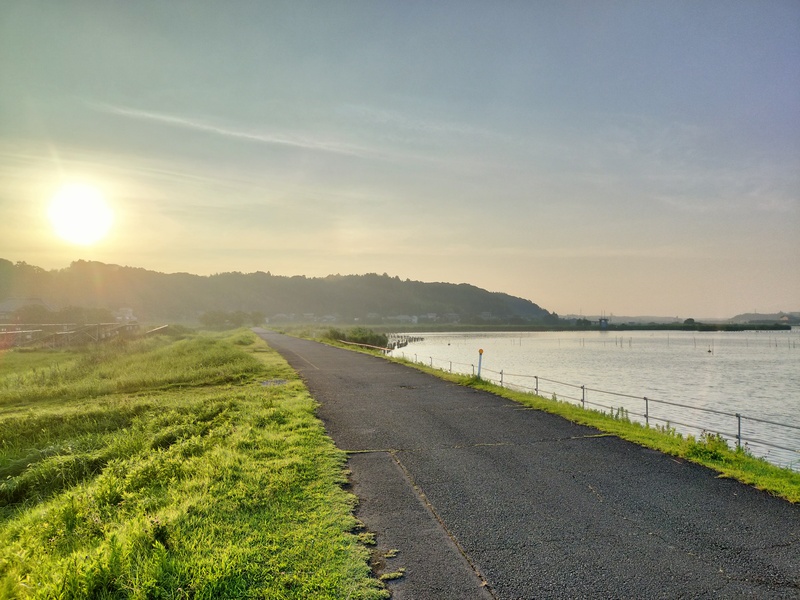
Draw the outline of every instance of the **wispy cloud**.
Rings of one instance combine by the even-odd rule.
[[[96,176],[104,175],[110,177],[134,175],[141,176],[154,180],[177,183],[193,183],[206,185],[210,184],[232,186],[254,186],[252,179],[235,178],[229,175],[223,176],[197,170],[174,161],[170,163],[136,155],[103,153],[71,146],[60,146],[58,150],[58,160],[55,160],[49,146],[46,153],[29,149],[19,151],[15,148],[0,143],[0,175],[6,178],[12,177],[25,180],[42,179],[47,173],[51,176],[61,176],[62,172],[92,174]]]
[[[366,158],[379,158],[374,149],[341,142],[294,135],[284,135],[269,133],[245,131],[215,124],[211,122],[192,117],[188,117],[149,111],[123,106],[116,106],[100,103],[88,103],[95,110],[128,118],[140,120],[157,122],[171,126],[200,131],[235,139],[251,142],[291,147],[314,151]]]
[[[440,119],[436,120],[423,118],[394,110],[364,105],[348,104],[341,106],[338,112],[348,118],[353,118],[366,122],[371,125],[388,129],[401,130],[434,136],[453,136],[498,137],[498,133],[463,122]]]

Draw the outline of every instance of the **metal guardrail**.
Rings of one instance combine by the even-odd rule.
[[[661,423],[666,429],[676,425],[706,433],[717,434],[730,441],[735,441],[737,448],[747,447],[752,444],[800,454],[800,448],[793,448],[770,441],[743,434],[743,422],[754,422],[778,428],[800,432],[800,425],[788,424],[745,415],[652,398],[593,388],[582,385],[550,379],[536,375],[509,373],[503,370],[497,371],[481,367],[480,374],[489,373],[495,377],[484,377],[488,382],[520,391],[531,392],[539,396],[551,394],[557,399],[578,403],[584,408],[593,407],[614,412],[624,408],[626,415],[639,418],[648,427],[654,422]],[[726,431],[696,423],[688,423],[655,415],[652,405],[662,405],[719,416],[731,420],[731,425],[736,427],[736,431]],[[453,373],[455,364],[457,373],[476,375],[476,365],[440,359],[428,355],[427,360],[419,360],[418,354],[413,354],[413,362]],[[594,401],[595,394],[637,401],[641,402],[639,411]],[[530,380],[533,386],[510,382],[509,378],[520,380]],[[796,462],[789,463],[789,468],[797,470],[800,466],[800,459]],[[403,359],[412,360],[407,353],[401,352]],[[551,384],[551,389],[544,389],[540,383]],[[552,385],[560,386],[557,390]]]
[[[27,347],[46,347],[51,348],[102,342],[122,336],[128,336],[135,335],[138,331],[139,327],[138,323],[114,323],[70,324],[42,324],[33,329],[13,324],[0,324],[0,348]]]
[[[337,340],[338,342],[343,344],[378,350],[385,354],[392,351],[392,348],[385,347],[366,344],[351,342],[343,340]]]

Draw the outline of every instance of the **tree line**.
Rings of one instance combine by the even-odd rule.
[[[260,271],[252,273],[230,272],[204,276],[185,273],[163,273],[139,268],[79,260],[64,269],[46,270],[30,264],[0,259],[0,302],[10,298],[37,298],[57,309],[72,306],[112,310],[129,307],[141,321],[198,322],[201,316],[210,319],[240,320],[245,324],[255,314],[269,318],[294,316],[298,321],[310,316],[316,319],[331,317],[340,322],[378,322],[393,316],[404,315],[465,323],[488,321],[500,323],[557,323],[559,317],[529,300],[502,293],[488,291],[469,284],[429,283],[370,273],[363,275],[330,275],[326,277],[282,276]]]

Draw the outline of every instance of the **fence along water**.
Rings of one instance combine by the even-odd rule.
[[[635,395],[552,379],[539,375],[493,370],[484,365],[480,367],[480,377],[499,386],[579,404],[584,408],[599,410],[617,416],[624,416],[645,425],[673,429],[683,434],[718,434],[737,447],[743,447],[756,456],[760,456],[776,465],[800,471],[800,425],[780,422],[746,414],[708,408],[641,395]],[[483,356],[476,353],[476,363],[467,363],[395,350],[393,356],[449,372],[474,376],[478,374],[478,360]]]

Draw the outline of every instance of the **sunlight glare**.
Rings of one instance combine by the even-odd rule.
[[[48,213],[55,232],[63,239],[69,242],[80,245],[90,245],[96,243],[106,236],[113,222],[113,213],[100,191],[91,185],[79,184],[69,184],[62,186],[52,200]]]

